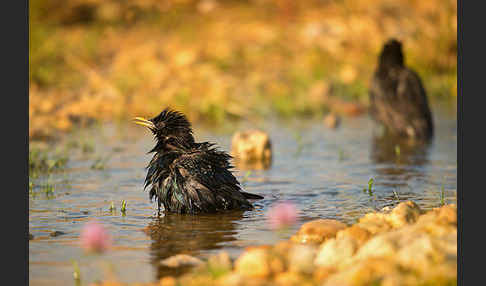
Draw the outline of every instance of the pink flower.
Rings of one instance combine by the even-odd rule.
[[[284,201],[277,204],[271,208],[268,212],[268,221],[271,228],[275,230],[285,228],[290,226],[297,221],[297,214],[298,212],[294,204]]]
[[[85,224],[80,235],[81,245],[86,251],[90,252],[101,253],[111,247],[111,238],[109,234],[103,226],[103,225],[95,221],[90,221]]]

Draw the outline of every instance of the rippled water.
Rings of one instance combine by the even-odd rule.
[[[306,221],[318,218],[333,218],[350,224],[365,213],[389,205],[395,205],[400,200],[413,200],[426,210],[440,205],[440,188],[444,188],[446,203],[455,202],[457,183],[457,136],[456,105],[438,102],[432,105],[436,130],[433,142],[426,147],[410,148],[401,144],[398,156],[394,142],[376,140],[372,134],[376,129],[369,117],[343,118],[340,127],[335,130],[327,129],[321,120],[302,120],[259,122],[255,124],[269,133],[273,143],[273,162],[269,169],[252,171],[234,169],[246,191],[262,195],[266,198],[255,202],[255,210],[251,211],[199,216],[167,214],[157,218],[156,205],[149,202],[148,194],[143,191],[144,169],[151,156],[145,153],[153,146],[152,137],[147,130],[130,124],[107,125],[83,131],[66,139],[66,143],[73,140],[81,142],[92,140],[95,152],[87,154],[73,148],[66,170],[47,177],[42,176],[33,181],[38,185],[48,181],[55,185],[52,194],[45,194],[40,187],[35,187],[29,198],[29,231],[35,238],[29,241],[29,279],[31,285],[74,285],[72,259],[79,263],[83,285],[106,278],[112,273],[123,282],[144,282],[153,281],[168,273],[175,274],[160,264],[160,260],[176,254],[184,253],[204,258],[221,250],[228,251],[234,259],[246,246],[272,243],[290,236]],[[95,217],[107,227],[114,239],[114,249],[98,257],[84,254],[78,245],[79,233],[84,223]],[[299,222],[286,234],[277,234],[270,231],[265,221],[265,215],[269,207],[280,199],[294,202],[300,210]],[[209,130],[198,126],[194,127],[196,140],[217,142],[223,150],[229,151],[232,132],[252,125],[248,123],[238,126],[230,126],[221,131]],[[107,159],[104,169],[98,170],[90,168],[99,156]],[[370,178],[374,179],[374,197],[363,191]],[[122,199],[128,202],[125,216],[120,211]],[[51,236],[52,231],[62,231],[63,235]],[[116,211],[109,210],[112,201],[116,205]]]

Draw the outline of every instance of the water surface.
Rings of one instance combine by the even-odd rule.
[[[183,253],[202,258],[222,250],[228,251],[234,259],[246,246],[272,243],[290,237],[304,222],[318,218],[331,218],[350,224],[369,211],[396,204],[402,200],[413,200],[426,210],[439,206],[442,187],[447,203],[455,202],[457,183],[457,139],[456,106],[449,103],[438,102],[433,104],[435,136],[430,145],[414,148],[402,144],[397,152],[396,142],[375,139],[376,129],[369,117],[344,118],[337,130],[327,129],[320,119],[277,120],[254,123],[270,134],[273,145],[273,160],[269,169],[250,171],[235,168],[235,173],[246,191],[262,195],[266,198],[255,202],[255,209],[251,211],[199,216],[168,214],[156,217],[156,203],[150,203],[147,192],[143,192],[144,169],[151,156],[145,153],[153,146],[152,136],[147,130],[129,123],[105,125],[88,129],[67,137],[59,146],[67,146],[69,142],[88,142],[94,146],[94,152],[83,153],[79,148],[71,149],[69,163],[64,171],[35,179],[34,184],[40,185],[47,181],[54,184],[54,191],[48,195],[37,186],[29,196],[29,231],[35,238],[29,242],[29,279],[31,285],[74,285],[72,260],[79,262],[83,285],[106,278],[113,272],[122,282],[144,282],[153,281],[167,274],[178,274],[184,270],[172,271],[161,265],[160,261],[172,255]],[[79,234],[83,224],[91,219],[97,219],[105,225],[113,237],[114,249],[100,256],[87,256],[78,245]],[[265,221],[265,215],[269,208],[279,200],[287,200],[296,204],[300,212],[299,221],[287,234],[276,234],[269,229]],[[224,150],[229,151],[233,131],[252,126],[247,122],[217,130],[194,126],[195,136],[198,141],[215,141]],[[90,168],[98,158],[107,158],[102,170]],[[373,195],[363,192],[370,178],[374,178]],[[128,202],[125,216],[120,211],[122,199]],[[49,234],[59,230],[65,234],[53,237]],[[117,208],[114,212],[109,210],[112,201]]]

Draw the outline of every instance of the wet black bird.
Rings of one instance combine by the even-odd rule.
[[[155,136],[156,146],[148,153],[155,153],[150,161],[145,181],[145,188],[150,187],[149,196],[151,200],[155,197],[158,203],[159,214],[162,204],[166,212],[194,214],[198,213],[208,213],[234,209],[249,210],[254,207],[247,199],[262,199],[263,197],[241,191],[239,183],[230,170],[233,168],[229,162],[231,156],[224,152],[217,149],[213,144],[208,142],[196,143],[193,136],[191,125],[187,119],[182,113],[168,109],[165,109],[157,116],[149,120],[139,117],[134,118],[135,123],[149,128]]]
[[[377,68],[372,79],[369,92],[370,106],[370,115],[376,121],[384,125],[386,130],[393,135],[423,140],[429,140],[433,135],[433,126],[432,115],[429,106],[425,90],[418,74],[404,65],[404,56],[402,50],[402,43],[395,39],[391,39],[384,44],[380,54]]]

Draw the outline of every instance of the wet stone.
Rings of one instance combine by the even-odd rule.
[[[315,243],[319,244],[323,242],[327,239],[334,237],[338,231],[339,231],[347,227],[345,224],[336,220],[324,219],[320,219],[305,223],[299,230],[297,234],[291,237],[291,241],[302,243]]]
[[[262,131],[258,130],[249,130],[247,131],[237,132],[233,135],[232,139],[231,148],[231,155],[236,159],[242,161],[267,161],[271,159],[272,155],[271,141],[268,134]]]

